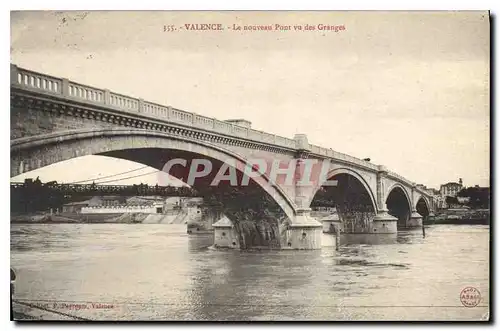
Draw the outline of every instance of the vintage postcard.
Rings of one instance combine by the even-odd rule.
[[[12,11],[10,61],[10,224],[11,320],[127,321],[490,321],[490,12],[481,11]]]

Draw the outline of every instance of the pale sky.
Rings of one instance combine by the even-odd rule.
[[[432,187],[462,178],[465,185],[489,186],[489,18],[486,12],[226,12],[122,12],[14,12],[11,16],[11,62],[21,67],[72,80],[81,83],[220,119],[244,118],[252,122],[253,128],[292,138],[295,133],[306,133],[311,143],[362,158],[370,157],[373,163],[382,164],[411,180]],[[42,181],[54,180],[68,182],[104,176],[139,168],[140,164],[104,157],[90,156],[59,163],[15,177],[10,181],[21,181],[25,178],[39,176]],[[187,23],[222,23],[226,31],[188,31],[164,32],[164,25],[172,24],[179,28]],[[234,24],[241,25],[279,24],[292,26],[291,31],[233,31],[226,29]],[[292,25],[345,25],[345,31],[294,31]],[[139,182],[156,183],[158,176],[154,174],[116,183],[127,184]],[[152,172],[150,167],[117,178]]]

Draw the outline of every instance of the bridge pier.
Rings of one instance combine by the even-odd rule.
[[[199,233],[204,234],[213,232],[213,223],[221,218],[222,214],[210,208],[210,206],[201,205],[196,207],[186,207],[188,214],[187,229],[187,233],[194,234]]]
[[[411,207],[411,214],[407,222],[406,227],[409,228],[422,227],[422,224],[423,220],[422,215],[419,214],[416,209],[417,202],[415,197],[416,185],[417,184],[413,184],[411,188],[411,195],[410,197],[412,209]]]
[[[284,234],[281,238],[281,249],[301,249],[306,250],[317,249],[321,249],[322,224],[310,216],[310,209],[305,208],[303,209],[298,209],[294,220],[284,228]],[[212,225],[214,232],[214,248],[224,248],[239,249],[243,247],[240,244],[238,230],[228,217],[223,216],[220,220]],[[240,224],[240,231],[242,230]]]
[[[329,215],[322,218],[321,220],[323,228],[323,233],[337,233],[337,231],[342,232],[343,232],[341,219],[340,218],[336,209],[334,207],[334,211]]]
[[[398,219],[395,217],[388,214],[387,210],[380,210],[377,214],[372,221],[372,224],[370,229],[370,233],[379,233],[384,234],[397,233],[397,225]]]
[[[296,143],[297,151],[295,157],[297,161],[294,174],[295,179],[303,179],[295,182],[295,202],[297,206],[294,217],[286,228],[285,243],[282,242],[282,248],[312,250],[317,249],[321,249],[321,242],[323,225],[310,215],[312,210],[309,206],[308,196],[310,193],[307,186],[311,184],[304,180],[303,176],[306,172],[306,160],[309,156],[311,151],[311,147],[305,134],[297,134],[293,137]]]
[[[302,209],[298,209],[295,218],[288,227],[286,233],[286,247],[282,248],[295,249],[304,249],[306,250],[321,249],[321,238],[323,225],[314,218],[310,216],[311,208],[304,208]]]
[[[386,167],[382,165],[379,165],[377,175],[377,199],[378,211],[373,220],[371,225],[370,232],[373,233],[397,233],[397,225],[398,219],[388,213],[385,194],[385,185],[384,178],[387,176],[388,172]]]
[[[239,249],[240,247],[239,243],[238,234],[233,224],[227,217],[223,216],[220,220],[212,225],[214,232],[214,248],[226,248]]]
[[[423,220],[422,215],[421,215],[415,210],[413,210],[411,215],[407,223],[407,227],[409,228],[422,227],[422,222]]]

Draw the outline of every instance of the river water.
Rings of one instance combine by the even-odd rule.
[[[39,224],[33,225],[11,224],[11,265],[17,272],[15,299],[75,316],[91,319],[118,320],[480,320],[486,318],[489,308],[489,226],[435,225],[427,227],[424,239],[421,230],[403,231],[394,236],[358,235],[343,236],[338,252],[331,244],[333,238],[324,234],[325,247],[317,251],[241,251],[208,249],[214,240],[212,235],[186,235],[186,225],[130,224]],[[481,292],[481,301],[474,309],[463,306],[460,300],[460,291],[470,285]],[[42,319],[66,319],[66,317],[47,311],[15,304],[16,309]]]

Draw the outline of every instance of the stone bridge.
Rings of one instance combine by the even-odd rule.
[[[265,160],[262,176],[251,177],[247,186],[237,186],[242,196],[228,198],[229,184],[220,182],[211,192],[225,208],[225,213],[238,231],[239,247],[247,247],[253,239],[242,235],[248,223],[265,222],[278,225],[264,228],[261,242],[283,248],[314,249],[321,247],[321,224],[311,216],[311,207],[326,202],[334,204],[342,215],[357,211],[371,215],[364,231],[370,233],[396,233],[398,228],[422,226],[422,218],[432,213],[435,204],[431,195],[415,183],[379,165],[309,143],[306,134],[298,134],[292,139],[253,129],[247,120],[220,120],[127,96],[107,90],[84,85],[69,80],[23,69],[11,64],[11,177],[58,162],[86,155],[103,155],[130,160],[163,170],[169,160],[179,159],[188,160],[186,165],[177,164],[165,171],[185,182],[188,178],[188,167],[199,171],[200,159],[209,160],[214,167],[206,176],[195,179],[192,184],[197,190],[209,187],[221,169],[234,168],[239,180],[243,180],[245,169],[255,168],[254,160]],[[318,173],[317,164],[328,164],[324,176],[311,181],[311,185],[298,185],[298,178],[305,173],[308,164],[314,164],[311,174]],[[272,207],[268,213],[260,201],[268,201]],[[337,186],[326,186],[326,181],[337,181]],[[292,182],[286,179],[291,172]]]

